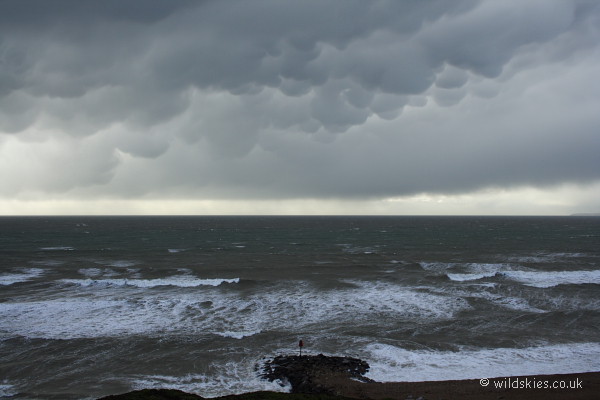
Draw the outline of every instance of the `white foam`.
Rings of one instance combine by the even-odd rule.
[[[548,311],[531,305],[529,301],[520,297],[508,296],[480,289],[472,290],[473,287],[483,287],[492,289],[496,286],[493,284],[470,284],[467,286],[455,287],[439,288],[434,290],[447,296],[455,297],[459,296],[463,298],[478,298],[486,300],[496,305],[507,309],[536,313],[543,313]]]
[[[105,336],[106,331],[111,331],[117,334],[127,333],[119,326],[124,324],[114,321],[127,317],[126,313],[119,315],[119,310],[127,309],[127,302],[123,300],[77,300],[73,299],[57,301],[52,300],[20,303],[0,303],[0,332],[6,335],[16,335],[34,338],[67,339],[82,337],[88,337]],[[110,312],[117,314],[110,319]],[[149,321],[140,321],[139,316],[136,322],[151,322]]]
[[[495,276],[500,271],[511,270],[515,268],[511,264],[499,263],[431,263],[421,262],[420,265],[424,270],[441,274],[445,274],[450,280],[459,282],[483,279]],[[448,272],[448,270],[452,270],[452,272]]]
[[[450,263],[430,262],[420,262],[419,264],[424,270],[432,272],[437,272],[441,273],[446,271],[448,269],[453,267],[458,264],[454,263]]]
[[[11,273],[5,274],[0,275],[0,285],[8,286],[17,283],[25,282],[37,278],[46,272],[42,269],[36,268],[28,268],[26,269],[19,269],[18,272]]]
[[[190,374],[183,376],[153,375],[134,377],[132,385],[134,390],[147,389],[157,389],[161,388],[181,390],[190,393],[194,393],[206,398],[260,391],[290,392],[291,388],[289,384],[285,385],[278,381],[270,382],[257,376],[254,367],[260,360],[245,360],[241,362],[228,362],[221,365],[211,365],[217,372],[213,375],[209,376],[201,374]]]
[[[219,336],[232,338],[237,339],[243,339],[241,338],[252,336],[261,332],[260,330],[256,330],[254,331],[233,331],[215,332],[215,334],[219,335]]]
[[[80,274],[89,277],[95,277],[99,276],[103,274],[103,270],[102,270],[98,268],[82,268],[78,270],[79,275]]]
[[[450,299],[446,296],[427,293],[409,288],[385,283],[353,281],[346,281],[359,286],[358,290],[348,290],[337,293],[330,299],[326,300],[328,304],[342,303],[348,310],[353,309],[357,317],[362,313],[387,313],[390,317],[414,319],[428,318],[433,319],[451,319],[455,313],[470,307],[464,299],[456,298]],[[328,310],[329,315],[335,315],[334,310]],[[323,305],[315,304],[315,307],[328,308]]]
[[[371,368],[367,376],[378,381],[431,381],[465,379],[477,379],[520,375],[595,372],[600,369],[600,343],[576,343],[574,344],[561,344],[522,348],[505,348],[452,351],[408,350],[385,344],[373,344],[367,346],[366,351]]]
[[[170,290],[167,296],[163,291],[136,291],[135,296],[125,297],[119,286],[113,287],[109,283],[125,284],[123,280],[104,280],[81,279],[68,281],[76,284],[93,285],[103,281],[106,290],[89,290],[83,298],[81,292],[75,292],[75,297],[34,302],[0,303],[0,331],[3,335],[48,338],[74,338],[107,337],[142,334],[151,335],[161,335],[171,332],[194,335],[199,333],[220,335],[237,339],[261,332],[287,329],[291,326],[301,329],[328,321],[341,324],[372,323],[376,320],[391,321],[446,319],[452,318],[456,313],[470,307],[466,300],[414,290],[387,283],[354,282],[354,287],[324,291],[302,282],[249,295],[240,296],[237,291],[205,290],[190,291]]]
[[[166,278],[148,279],[129,279],[125,278],[111,279],[62,279],[61,282],[87,287],[92,286],[132,286],[142,288],[148,288],[164,286],[189,287],[208,286],[218,286],[225,283],[239,283],[239,278],[227,279],[216,278],[210,279],[201,279],[185,275],[183,276],[175,276]]]
[[[325,291],[311,287],[304,282],[284,289],[274,289],[242,297],[231,295],[211,298],[212,304],[205,317],[212,333],[238,338],[245,334],[276,330],[287,330],[291,325],[298,329],[327,321],[341,324],[366,322],[371,324],[374,319],[380,319],[394,321],[411,319],[418,320],[422,318],[435,319],[444,319],[451,318],[459,311],[470,307],[465,300],[456,298],[450,299],[446,296],[424,293],[390,284],[378,283],[355,282],[356,287]]]
[[[559,252],[557,253],[548,253],[545,255],[549,257],[560,258],[578,258],[590,256],[588,254],[582,253],[563,252]]]
[[[0,303],[0,336],[22,336],[32,338],[57,339],[92,338],[101,337],[120,337],[126,335],[161,335],[174,332],[178,334],[185,333],[189,334],[208,333],[219,322],[216,315],[205,316],[198,298],[187,297],[175,299],[158,296],[133,299],[76,298],[15,303]],[[218,329],[225,330],[221,324]]]
[[[5,380],[3,383],[0,383],[0,398],[8,398],[13,396],[17,394],[18,393],[14,386]]]
[[[133,378],[132,389],[136,390],[149,389],[172,389],[181,390],[188,393],[197,394],[201,394],[203,389],[206,385],[208,379],[205,375],[197,374],[189,374],[182,376],[153,375],[143,376],[138,376]]]
[[[501,275],[529,286],[541,288],[547,288],[565,284],[600,284],[600,270],[593,270],[589,271],[584,270],[580,271],[505,271],[500,273]]]
[[[186,251],[186,249],[182,249],[174,248],[172,249],[168,249],[168,252],[171,253],[177,253],[181,252]]]
[[[550,294],[546,292],[540,292],[541,296],[534,298],[532,302],[550,310],[559,311],[581,311],[583,310],[596,311],[600,310],[600,299],[596,298],[592,298],[583,294],[564,296],[566,295],[560,295]]]
[[[40,248],[40,250],[49,251],[71,251],[75,250],[75,248],[70,246],[54,246],[52,247],[44,247]]]
[[[496,272],[489,272],[487,273],[474,273],[456,274],[448,273],[447,275],[450,280],[457,281],[466,281],[477,280],[488,277],[492,277],[496,275]]]
[[[522,311],[536,313],[545,313],[546,311],[542,309],[533,306],[526,300],[522,298],[516,297],[508,297],[497,295],[487,298],[494,303],[505,308],[510,309],[517,311]]]
[[[504,263],[451,263],[429,262],[419,262],[420,266],[425,270],[434,272],[445,273],[450,269],[454,270],[462,270],[466,273],[471,274],[493,274],[502,270],[511,270],[515,268],[515,265]]]

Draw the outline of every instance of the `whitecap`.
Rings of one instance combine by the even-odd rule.
[[[92,286],[132,286],[142,288],[149,288],[163,286],[190,287],[207,286],[218,286],[225,283],[239,283],[239,278],[226,279],[222,278],[203,279],[187,276],[173,276],[173,277],[150,279],[129,279],[125,278],[113,279],[62,279],[60,282],[87,287]]]
[[[217,376],[211,376],[200,374],[189,374],[182,376],[156,375],[137,376],[133,377],[132,387],[136,390],[145,389],[157,389],[161,388],[181,390],[185,392],[198,394],[205,398],[216,397],[227,395],[261,391],[290,392],[291,386],[278,381],[270,382],[259,377],[255,370],[255,366],[261,360],[246,359],[241,362],[228,362],[221,364],[212,363],[210,367],[215,370]]]
[[[419,262],[419,266],[426,271],[433,272],[437,272],[439,273],[444,272],[458,264],[454,263],[450,263],[432,262]]]
[[[204,318],[199,300],[191,297],[169,298],[147,296],[134,299],[105,299],[97,297],[34,301],[30,302],[0,303],[0,335],[21,336],[29,338],[64,339],[111,337],[121,337],[125,335],[163,335],[169,332],[196,334],[214,326],[214,322]]]
[[[369,361],[371,368],[367,376],[378,381],[428,381],[489,378],[497,377],[540,374],[579,373],[600,370],[600,343],[577,343],[559,344],[521,348],[471,349],[456,351],[408,350],[390,345],[377,343],[369,345],[365,348],[366,357]]]
[[[35,338],[67,338],[116,337],[126,335],[162,335],[175,330],[178,334],[219,333],[235,338],[266,331],[286,330],[291,326],[301,329],[328,321],[342,324],[371,323],[373,319],[390,321],[452,318],[458,312],[471,307],[465,299],[428,293],[385,283],[355,282],[353,286],[335,290],[323,291],[305,283],[271,289],[250,295],[240,296],[238,291],[204,290],[188,291],[172,290],[167,297],[162,291],[143,290],[130,297],[118,296],[110,282],[125,285],[125,279],[111,280],[78,279],[64,282],[69,284],[88,285],[105,285],[108,291],[92,290],[87,293],[88,297],[78,297],[32,302],[0,303],[0,333]],[[226,280],[217,279],[215,283]]]
[[[532,299],[532,304],[537,304],[551,310],[562,311],[581,311],[583,310],[596,311],[600,310],[600,299],[589,297],[584,294],[570,295],[558,295],[545,292],[541,292],[538,296]]]
[[[458,296],[462,298],[477,298],[486,300],[495,305],[511,310],[535,313],[544,313],[548,311],[534,306],[526,299],[520,297],[508,296],[479,289],[480,288],[495,288],[497,284],[491,283],[472,283],[467,285],[462,285],[458,287],[437,288],[434,290],[447,296],[455,297]],[[473,291],[472,287],[477,287],[478,289]]]
[[[98,268],[82,268],[78,270],[79,275],[80,274],[89,277],[95,277],[99,276],[103,274],[103,270],[102,270]]]
[[[519,297],[503,296],[497,295],[493,295],[487,298],[495,304],[505,308],[517,311],[522,311],[534,313],[545,313],[546,311],[542,309],[532,306],[528,300]]]
[[[260,330],[255,330],[257,331],[233,331],[213,332],[217,335],[224,337],[232,338],[237,339],[243,339],[241,338],[252,336],[257,334],[261,332]]]
[[[519,282],[527,286],[542,288],[547,288],[567,284],[600,284],[600,270],[581,270],[579,271],[508,271],[500,272],[500,275],[504,276],[509,279]]]
[[[17,394],[18,393],[14,386],[6,381],[3,381],[3,383],[0,383],[0,398],[9,398]]]
[[[324,310],[323,318],[330,318],[341,312],[353,312],[357,316],[363,314],[368,315],[373,312],[386,313],[400,318],[417,319],[425,318],[436,319],[445,319],[452,318],[455,313],[470,308],[467,301],[461,298],[449,298],[445,295],[427,293],[411,288],[380,282],[372,282],[349,280],[341,280],[359,287],[355,289],[348,289],[337,292],[332,292],[322,295],[320,304],[314,304],[315,308]]]
[[[446,275],[450,280],[459,282],[476,280],[493,277],[499,272],[512,270],[517,267],[510,264],[499,263],[469,263],[465,264],[451,264],[452,270],[461,269],[466,272],[447,272]]]
[[[457,281],[466,281],[477,280],[488,277],[492,277],[496,275],[496,272],[489,272],[487,273],[472,273],[456,274],[448,273],[447,275],[450,280]]]
[[[487,273],[496,272],[500,270],[510,269],[514,268],[514,265],[506,263],[457,263],[453,262],[449,263],[439,262],[420,262],[419,265],[425,270],[430,271],[443,272],[450,269],[454,270],[461,269],[471,273]]]
[[[127,302],[123,300],[88,300],[71,299],[67,300],[51,300],[13,303],[9,302],[0,303],[0,333],[31,338],[60,339],[80,338],[117,335],[142,330],[147,330],[151,323],[148,316],[139,315],[134,318],[128,312],[124,312],[127,308]],[[122,314],[117,313],[121,310]]]
[[[75,248],[70,246],[54,246],[52,247],[45,247],[39,248],[40,250],[47,251],[71,251],[75,250]]]
[[[20,269],[13,273],[4,274],[0,275],[0,285],[7,286],[17,283],[25,282],[37,278],[46,272],[42,269],[36,268],[26,268]]]

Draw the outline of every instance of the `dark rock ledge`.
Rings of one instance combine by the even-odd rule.
[[[363,375],[369,370],[369,363],[356,358],[327,356],[320,354],[315,356],[308,355],[302,356],[281,355],[265,363],[261,376],[270,381],[279,380],[291,384],[291,393],[324,394],[336,395],[335,387],[344,381],[351,380],[363,382],[373,382]]]

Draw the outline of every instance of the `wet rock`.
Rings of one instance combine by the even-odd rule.
[[[279,380],[283,382],[289,382],[292,388],[292,393],[331,394],[335,394],[334,390],[326,383],[334,380],[338,382],[345,379],[366,382],[373,381],[363,376],[369,369],[368,363],[360,359],[348,357],[331,357],[321,354],[314,356],[280,355],[265,363],[260,376],[271,381]]]

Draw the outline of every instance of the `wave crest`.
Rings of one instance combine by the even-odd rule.
[[[173,277],[150,279],[129,279],[125,278],[111,279],[63,279],[59,282],[78,285],[86,287],[93,286],[132,286],[142,288],[148,288],[164,286],[189,287],[208,286],[218,286],[225,283],[239,283],[239,278],[233,278],[229,279],[223,278],[202,279],[186,276],[175,276]]]

